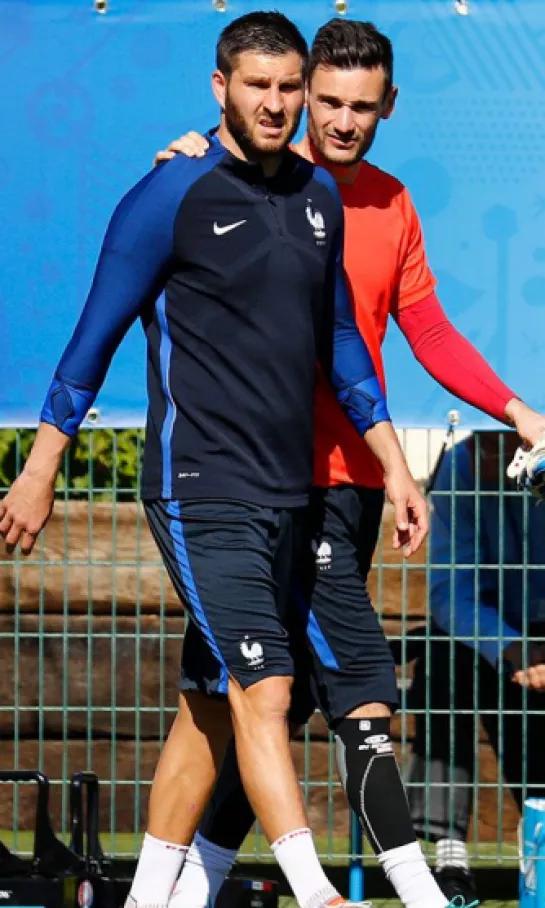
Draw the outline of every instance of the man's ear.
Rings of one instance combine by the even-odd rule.
[[[224,74],[220,70],[215,70],[212,75],[212,89],[217,102],[222,110],[225,108],[225,101],[227,84],[227,80]]]
[[[389,91],[382,108],[381,117],[383,119],[389,119],[394,111],[397,98],[398,94],[398,89],[396,86],[392,86],[392,87]]]

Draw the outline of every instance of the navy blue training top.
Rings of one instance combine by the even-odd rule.
[[[342,270],[343,226],[342,204],[332,176],[288,150],[274,179],[265,179],[261,166],[240,160],[227,151],[216,136],[211,136],[207,156],[192,160],[181,155],[148,173],[119,203],[109,224],[90,293],[76,329],[59,363],[40,418],[68,435],[74,435],[103,382],[114,352],[132,323],[140,316],[147,337],[149,401],[142,484],[142,498],[229,498],[276,506],[304,505],[312,481],[313,397],[316,358],[320,359],[341,403],[360,433],[389,417],[373,364],[355,324]]]

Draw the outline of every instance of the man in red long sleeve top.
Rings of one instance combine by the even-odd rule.
[[[318,703],[336,736],[339,767],[350,804],[359,816],[379,860],[405,908],[442,908],[448,903],[431,876],[414,835],[389,736],[390,715],[397,705],[396,679],[390,652],[368,596],[367,577],[380,526],[384,494],[381,467],[339,408],[323,377],[319,375],[316,396],[315,429],[315,488],[310,510],[312,553],[303,573],[303,592],[310,596],[311,609],[308,623],[313,683]],[[312,47],[309,73],[308,132],[294,150],[325,167],[335,176],[345,208],[345,267],[351,288],[358,326],[367,343],[379,378],[385,383],[381,350],[389,314],[395,319],[421,364],[449,391],[502,422],[514,425],[523,440],[533,445],[545,427],[545,418],[526,407],[498,378],[477,351],[451,326],[435,294],[435,281],[426,258],[420,222],[407,190],[397,179],[365,161],[380,120],[390,118],[396,101],[391,43],[370,24],[336,18],[319,30]],[[217,890],[253,820],[239,784],[232,750],[230,766],[227,759],[211,804],[169,903],[174,908],[194,908],[214,901]],[[157,157],[168,158],[175,150],[199,155],[207,143],[193,132]],[[195,685],[199,686],[199,653],[195,648]],[[193,646],[190,632],[185,646]]]

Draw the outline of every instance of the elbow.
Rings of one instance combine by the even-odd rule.
[[[413,335],[410,339],[408,338],[413,354],[419,363],[425,367],[429,360],[430,354],[434,354],[441,351],[453,329],[451,324],[447,321],[443,321],[430,327],[417,336]]]
[[[341,407],[360,435],[364,435],[371,428],[381,422],[387,421],[392,422],[388,411],[385,398],[377,378],[375,377],[366,379],[337,392],[337,398]]]

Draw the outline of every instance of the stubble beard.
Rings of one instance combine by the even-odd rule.
[[[281,154],[291,141],[297,130],[302,114],[302,109],[291,126],[286,129],[287,121],[284,119],[282,136],[277,139],[256,143],[251,132],[251,128],[237,106],[232,100],[227,92],[225,100],[224,111],[225,122],[229,131],[247,158],[251,160],[261,160]]]
[[[307,129],[309,137],[312,143],[326,161],[332,165],[349,167],[364,159],[371,148],[374,141],[378,124],[373,131],[372,135],[366,139],[362,139],[357,148],[347,158],[342,151],[338,151],[339,157],[337,157],[329,151],[327,144],[322,141],[321,135],[317,129],[312,119],[309,114],[307,125]]]

